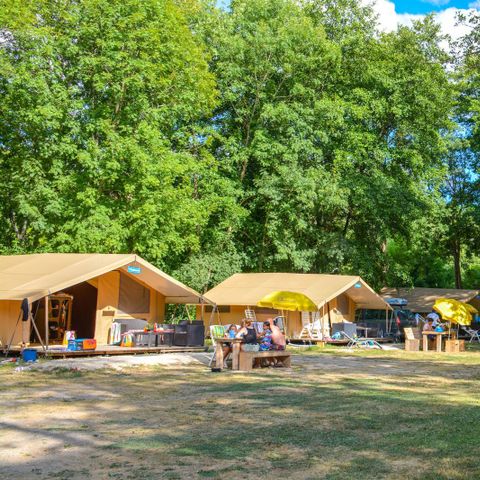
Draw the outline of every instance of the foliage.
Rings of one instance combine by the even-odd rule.
[[[375,286],[423,284],[431,286],[461,285],[463,271],[468,283],[475,282],[478,250],[478,156],[480,147],[479,64],[480,19],[472,16],[473,31],[459,44],[455,64],[440,46],[445,42],[433,17],[387,34],[379,32],[372,9],[352,0],[233,0],[225,10],[209,0],[117,0],[51,1],[0,0],[0,222],[0,252],[81,251],[137,252],[202,292],[238,270],[358,273]]]

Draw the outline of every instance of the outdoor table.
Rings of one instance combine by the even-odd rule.
[[[428,351],[428,337],[429,335],[433,335],[437,338],[435,338],[436,346],[436,351],[441,353],[442,349],[442,336],[444,335],[448,335],[448,332],[446,331],[439,332],[435,331],[422,331],[423,339],[423,349],[424,351]]]
[[[363,330],[364,332],[364,338],[368,338],[368,331],[373,329],[371,327],[367,327],[357,326],[356,329],[359,330]]]
[[[243,341],[243,338],[215,338],[216,346],[216,355],[215,362],[217,368],[222,369],[224,360],[223,355],[223,348],[224,344],[228,343],[232,343],[232,370],[239,370],[239,359],[240,345]]]

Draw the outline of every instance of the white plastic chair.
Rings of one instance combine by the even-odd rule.
[[[355,347],[360,348],[366,348],[373,349],[377,348],[383,350],[383,346],[376,341],[372,339],[366,338],[353,338],[351,337],[343,331],[339,332],[349,341],[347,348],[351,348]]]
[[[469,343],[471,343],[475,340],[480,343],[480,339],[479,330],[475,330],[467,326],[461,326],[462,329],[470,336]]]

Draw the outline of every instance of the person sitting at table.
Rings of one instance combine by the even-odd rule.
[[[253,324],[252,320],[248,319],[244,319],[242,322],[242,327],[237,333],[236,338],[243,338],[243,344],[241,348],[243,349],[243,345],[248,344],[258,344],[257,338],[257,334]]]
[[[432,333],[435,329],[433,325],[434,319],[430,317],[427,317],[426,322],[423,327],[423,332],[432,331]],[[435,339],[435,335],[428,335],[430,346]]]
[[[440,323],[440,316],[435,312],[433,311],[426,316],[427,320],[431,319],[432,321],[432,326],[434,330]]]
[[[268,321],[263,322],[263,332],[261,336],[260,345],[260,351],[267,351],[271,349],[272,347],[272,339],[271,337],[272,333],[270,329],[270,325]]]
[[[286,339],[280,328],[275,324],[272,318],[269,318],[268,320],[271,332],[272,332],[272,350],[282,351],[286,349]]]
[[[433,321],[435,321],[431,318],[427,318],[427,320],[423,327],[423,331],[434,331]]]
[[[225,336],[228,338],[235,338],[237,334],[237,325],[235,324],[231,324],[227,329],[225,332]],[[227,356],[232,352],[232,344],[230,343],[225,343],[223,347],[223,354],[224,362],[226,363]]]

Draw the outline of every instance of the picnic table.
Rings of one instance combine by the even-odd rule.
[[[230,343],[232,344],[232,370],[239,370],[239,359],[240,345],[244,340],[241,338],[215,337],[216,347],[215,362],[216,368],[222,369],[224,364],[223,347],[225,344]]]
[[[443,335],[448,335],[448,331],[437,332],[439,331],[430,331],[426,330],[428,331],[422,331],[423,339],[423,349],[424,351],[428,351],[428,340],[430,335],[435,336],[436,351],[441,353],[442,349],[442,339]]]

